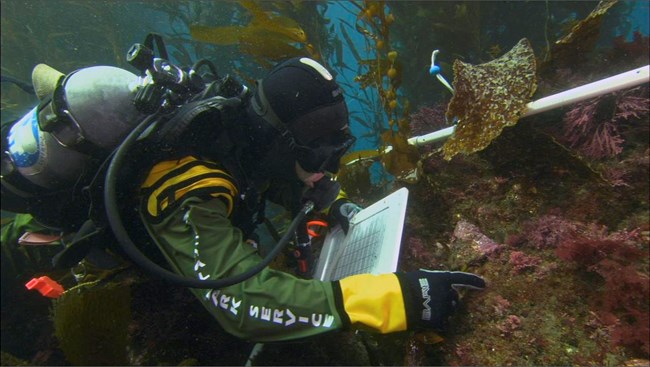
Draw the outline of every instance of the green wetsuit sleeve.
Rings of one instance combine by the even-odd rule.
[[[326,282],[300,279],[284,272],[274,270],[267,267],[256,275],[241,283],[218,290],[204,289],[191,290],[227,332],[241,338],[261,342],[287,340],[311,336],[338,329],[344,326],[345,322],[339,311],[343,307],[337,282]],[[189,199],[162,222],[155,224],[149,223],[148,229],[175,270],[185,275],[201,279],[217,279],[242,273],[259,263],[261,259],[253,247],[242,241],[241,232],[230,223],[224,203],[219,198],[203,202],[197,199]]]
[[[51,234],[57,234],[59,233],[46,228],[37,222],[31,215],[19,213],[15,215],[12,221],[3,226],[0,235],[0,242],[2,247],[3,261],[3,266],[7,265],[15,275],[31,275],[35,272],[42,272],[51,269],[51,258],[63,249],[58,246],[36,246],[23,248],[18,242],[20,237],[27,232]]]
[[[30,214],[16,214],[13,220],[9,223],[2,227],[1,234],[1,242],[4,244],[8,244],[12,246],[17,246],[17,242],[21,235],[27,231],[38,232],[46,231],[46,228],[38,224]]]

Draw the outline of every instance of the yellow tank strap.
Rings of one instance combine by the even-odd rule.
[[[146,197],[146,209],[148,214],[153,217],[158,217],[173,208],[185,198],[192,196],[210,198],[223,198],[227,206],[229,216],[232,212],[238,191],[233,178],[214,163],[199,160],[191,155],[180,160],[164,161],[156,164],[150,172],[142,187]]]
[[[407,326],[406,312],[400,285],[396,275],[390,274],[373,275],[369,274],[361,274],[347,277],[339,281],[343,298],[343,305],[352,325],[361,328],[368,328],[381,333],[387,333],[406,330]]]

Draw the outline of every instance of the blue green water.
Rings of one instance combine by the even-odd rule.
[[[386,12],[396,19],[388,28],[389,40],[378,53],[376,40],[379,29],[361,20],[362,1],[288,1],[263,3],[264,9],[274,16],[292,17],[304,30],[344,90],[351,115],[351,129],[358,139],[353,151],[379,148],[390,119],[375,84],[362,89],[358,78],[372,72],[370,62],[378,56],[385,61],[388,51],[395,51],[400,64],[399,113],[405,118],[424,107],[438,107],[451,100],[451,93],[429,72],[432,50],[439,49],[438,63],[448,81],[454,82],[453,64],[457,60],[476,65],[491,61],[511,49],[522,37],[529,39],[540,64],[554,44],[595,8],[596,1],[445,2],[408,0],[382,3]],[[405,253],[403,266],[415,268],[448,244],[456,222],[461,217],[482,225],[483,232],[505,242],[505,231],[523,232],[525,221],[550,213],[619,230],[642,228],[647,205],[647,130],[632,124],[621,126],[626,139],[623,156],[580,164],[575,151],[558,158],[565,150],[556,147],[544,150],[516,136],[478,158],[450,162],[424,158],[419,162],[426,175],[413,190],[412,208],[404,242],[414,251]],[[232,74],[251,87],[269,68],[255,51],[234,45],[215,45],[194,41],[188,27],[197,24],[215,27],[248,25],[252,16],[236,2],[176,1],[2,0],[0,13],[2,74],[30,83],[32,67],[43,62],[65,73],[95,65],[114,65],[136,72],[124,61],[127,50],[154,31],[165,38],[172,62],[185,67],[202,57],[213,61],[220,72]],[[191,299],[186,291],[153,281],[136,289],[131,364],[242,364],[253,346],[223,334],[212,318]],[[20,359],[13,362],[3,353],[3,366],[23,362],[33,365],[59,365],[68,363],[51,332],[50,302],[24,289],[24,281],[45,272],[33,264],[48,266],[50,258],[38,257],[34,248],[8,253],[2,245],[2,351]],[[573,87],[648,64],[649,1],[620,1],[603,18],[585,62],[561,74]],[[349,335],[325,337],[322,341],[267,349],[266,364],[393,364],[458,362],[459,351],[453,343],[413,357],[406,352],[413,341],[409,334],[386,339]],[[1,117],[3,124],[21,118],[39,101],[10,83],[1,83]],[[603,364],[609,359],[619,362],[627,356],[648,356],[608,348],[601,359],[547,359],[559,365],[565,362]],[[372,168],[372,183],[390,187],[398,180],[380,181],[388,176],[378,161]],[[548,113],[542,123],[559,128],[565,109]],[[542,79],[535,99],[563,90]],[[460,329],[477,350],[482,335],[465,325]],[[645,55],[635,54],[634,39],[637,31],[645,45]],[[613,193],[601,193],[603,176],[611,181]],[[630,52],[612,48],[619,36]],[[578,304],[566,306],[587,315],[592,311]],[[386,188],[369,187],[360,192],[369,196]],[[381,88],[389,89],[389,80],[383,76]],[[262,36],[258,49],[273,36]],[[600,338],[604,330],[587,330]],[[511,364],[528,364],[529,360],[518,359]],[[431,124],[430,131],[440,128],[440,124]],[[12,215],[3,211],[3,219]]]

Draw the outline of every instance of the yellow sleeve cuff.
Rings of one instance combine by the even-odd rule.
[[[342,293],[344,308],[353,327],[370,329],[382,333],[388,333],[406,330],[407,326],[406,313],[401,288],[397,277],[393,274],[374,275],[370,274],[361,274],[344,278],[339,281]]]

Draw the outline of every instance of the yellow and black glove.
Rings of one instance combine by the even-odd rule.
[[[481,290],[487,287],[484,279],[474,274],[462,272],[432,271],[422,269],[418,271],[397,274],[404,299],[408,328],[412,330],[419,329],[429,329],[442,330],[446,329],[449,318],[455,311],[458,305],[459,299],[457,291],[462,288]]]
[[[382,333],[387,333],[408,330],[429,329],[442,330],[446,328],[448,320],[455,310],[458,304],[457,288],[484,289],[486,285],[484,279],[471,273],[456,272],[419,270],[412,272],[380,275],[364,274],[355,275],[344,278],[339,281],[342,298],[343,307],[351,325],[357,328],[368,329]]]

